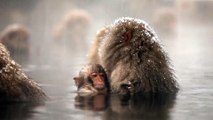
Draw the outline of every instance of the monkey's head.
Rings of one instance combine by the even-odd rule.
[[[116,54],[116,57],[120,57],[121,60],[125,55],[133,57],[138,55],[136,54],[141,54],[144,52],[151,51],[154,46],[157,42],[158,40],[157,36],[150,26],[145,22],[141,20],[125,17],[123,18],[121,18],[116,21],[110,26],[109,25],[108,29],[110,32],[103,37],[103,43],[101,48],[99,52],[102,53],[106,53],[112,52],[112,53]],[[99,54],[103,56],[104,56],[104,54]],[[113,56],[107,56],[105,57],[111,57]],[[109,54],[112,55],[114,54]]]
[[[29,36],[29,31],[23,26],[18,24],[15,24],[11,25],[5,28],[5,29],[2,33],[0,37],[0,41],[10,50],[11,49],[18,50],[22,49],[24,50],[28,50],[29,46],[29,40],[28,42]]]
[[[85,66],[84,66],[82,70],[80,72],[78,76],[73,78],[78,89],[78,93],[82,95],[95,95],[101,93],[106,93],[109,89],[109,85],[107,76],[105,71],[101,65],[97,64],[89,64]]]
[[[132,18],[125,17],[117,20],[111,25],[107,27],[108,33],[103,36],[103,40],[100,46],[99,53],[99,55],[102,60],[104,64],[103,65],[107,70],[109,76],[116,65],[122,63],[122,65],[127,64],[132,64],[135,66],[142,65],[142,62],[147,63],[147,62],[151,57],[155,57],[157,53],[159,56],[164,57],[163,54],[160,47],[157,35],[155,33],[149,25],[145,22],[141,20]]]

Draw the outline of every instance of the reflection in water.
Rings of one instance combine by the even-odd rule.
[[[111,96],[111,106],[106,113],[105,118],[103,119],[108,120],[118,119],[127,120],[136,120],[140,119],[149,120],[168,120],[169,118],[169,109],[173,107],[174,101],[175,96],[157,95],[151,95],[149,96],[135,96],[132,98],[127,102],[123,102],[119,101],[118,96]]]
[[[0,120],[5,119],[55,120],[85,120],[98,120],[102,119],[106,120],[115,119],[138,119],[190,120],[212,120],[213,116],[213,83],[213,71],[212,67],[213,63],[212,51],[213,15],[213,2],[209,0],[115,0],[108,0],[104,1],[96,0],[91,1],[79,0],[60,1],[52,0],[18,0],[1,0],[0,5],[0,31],[10,24],[16,23],[23,24],[31,31],[30,37],[31,49],[29,61],[20,63],[29,76],[37,80],[42,85],[48,96],[55,99],[46,102],[45,106],[35,105],[26,103],[10,104],[0,104]],[[113,21],[117,18],[123,16],[133,17],[142,19],[150,23],[157,32],[167,49],[178,78],[181,88],[176,101],[173,97],[159,98],[159,100],[142,97],[131,98],[128,102],[121,102],[119,96],[113,95],[105,97],[89,98],[76,97],[76,89],[74,85],[73,77],[81,68],[87,62],[85,56],[87,52],[87,48],[80,49],[80,51],[54,44],[52,36],[52,29],[63,17],[70,9],[77,9],[85,10],[90,13],[92,18],[94,18],[91,22],[91,28],[88,33],[85,43],[89,44],[94,37],[97,30]],[[154,14],[160,10],[168,7],[174,9],[175,15],[177,22],[174,27],[173,21],[171,27],[178,36],[171,37],[167,31],[165,34],[165,39],[159,28],[152,23]],[[69,95],[68,92],[73,91]],[[166,23],[164,25],[171,25]]]
[[[94,96],[79,96],[79,95],[75,97],[75,107],[79,109],[85,110],[89,110],[98,111],[105,110],[107,108],[108,104],[108,96],[101,94]]]
[[[108,96],[102,95],[82,97],[80,96],[76,96],[75,101],[75,107],[79,109],[96,111],[105,110],[104,116],[100,116],[105,120],[136,120],[140,119],[149,120],[168,120],[170,119],[169,115],[170,113],[169,111],[173,106],[175,102],[176,95],[155,95],[136,95],[131,98],[128,100],[123,101],[119,95],[111,94],[113,95]]]
[[[32,118],[36,113],[35,114],[34,109],[42,106],[44,104],[38,103],[34,103],[28,102],[20,103],[16,102],[18,103],[0,103],[0,119],[3,120],[1,119],[8,120],[23,120]]]

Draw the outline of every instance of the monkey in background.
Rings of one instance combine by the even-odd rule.
[[[9,51],[12,58],[19,63],[22,64],[28,61],[30,54],[30,50],[29,33],[28,29],[24,26],[19,24],[12,24],[5,28],[0,35],[0,42],[6,46],[6,47]]]
[[[17,101],[15,102],[24,101],[42,101],[46,99],[46,95],[35,81],[27,77],[23,72],[20,67],[15,61],[10,58],[10,54],[9,53],[6,49],[3,44],[0,43],[0,102],[5,101]]]
[[[100,62],[99,58],[97,54],[97,52],[100,46],[101,41],[102,43],[103,35],[104,37],[107,33],[108,32],[107,27],[105,27],[101,29],[97,32],[96,37],[93,42],[92,47],[91,45],[90,50],[88,55],[90,62],[88,63],[93,63],[100,64]]]
[[[154,26],[159,34],[160,37],[165,38],[170,38],[170,37],[172,38],[176,36],[177,32],[177,16],[175,12],[175,9],[167,7],[163,7],[165,8],[162,8],[158,10],[153,14],[152,19],[153,26]]]
[[[68,46],[68,47],[73,49],[78,48],[86,48],[85,43],[86,43],[85,38],[86,40],[86,35],[87,35],[91,20],[91,15],[86,11],[82,9],[72,9],[74,10],[70,10],[62,19],[53,29],[53,36],[56,41],[57,42],[63,45]]]
[[[106,32],[108,34],[99,34],[96,38],[94,43],[99,43],[97,47],[93,53],[88,53],[93,55],[93,57],[90,57],[90,63],[94,63],[96,62],[102,65],[106,71],[109,78],[110,88],[113,93],[119,93],[125,95],[135,94],[140,93],[176,93],[178,90],[178,85],[176,81],[174,76],[173,71],[170,66],[169,59],[160,44],[157,36],[155,33],[147,23],[139,19],[125,17],[117,20],[111,25],[107,27],[106,31],[102,31],[102,33]],[[93,62],[93,58],[99,60]]]
[[[91,96],[99,94],[104,94],[108,92],[109,90],[109,85],[107,76],[105,72],[105,71],[101,65],[97,64],[87,64],[89,65],[85,65],[79,73],[79,75],[73,78],[77,87],[79,95],[82,96],[86,96],[90,95]]]
[[[0,36],[0,42],[6,46],[6,47],[10,52],[10,53],[12,56],[16,54],[25,54],[29,53],[30,46],[29,39],[29,32],[25,26],[17,24],[14,24],[10,25],[3,30]]]
[[[54,57],[57,56],[59,57],[55,59],[57,63],[58,62],[63,63],[65,64],[71,61],[66,61],[68,57],[72,58],[74,54],[75,55],[76,55],[84,57],[88,50],[87,40],[87,36],[90,28],[91,20],[92,17],[91,16],[86,10],[80,9],[71,9],[63,16],[61,20],[60,19],[53,28],[53,40],[55,41],[52,41],[53,45],[51,46],[55,49],[52,50],[50,55]]]

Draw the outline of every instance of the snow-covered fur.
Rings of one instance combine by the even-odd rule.
[[[37,101],[44,100],[46,97],[45,93],[42,90],[36,82],[27,77],[21,69],[19,65],[13,60],[10,57],[9,53],[6,49],[3,44],[0,43],[0,102],[3,101]]]
[[[112,92],[121,92],[126,91],[132,93],[148,93],[146,92],[159,93],[161,92],[166,93],[176,93],[178,90],[178,86],[176,81],[168,59],[167,55],[162,48],[160,44],[157,36],[150,26],[145,22],[141,20],[132,18],[125,17],[117,20],[111,25],[106,27],[104,33],[102,30],[102,36],[98,35],[96,41],[102,41],[94,43],[99,43],[98,48],[94,51],[93,55],[98,58],[98,62],[105,68],[109,77]],[[90,57],[90,62],[93,62],[91,58]]]

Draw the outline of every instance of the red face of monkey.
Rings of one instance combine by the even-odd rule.
[[[105,80],[104,75],[104,73],[100,73],[94,72],[90,74],[90,77],[92,81],[93,85],[93,87],[99,90],[106,88],[105,87],[105,83],[104,78]]]
[[[106,93],[108,91],[109,87],[108,79],[106,74],[102,66],[98,64],[90,64],[88,65],[87,65],[80,71],[79,76],[75,77],[74,76],[75,83],[78,89],[78,93],[85,95],[95,95],[99,93]]]

